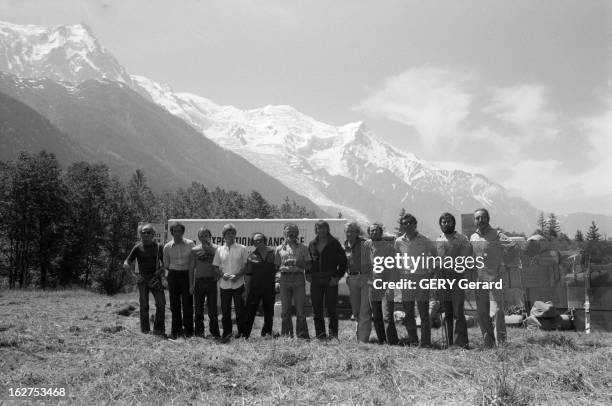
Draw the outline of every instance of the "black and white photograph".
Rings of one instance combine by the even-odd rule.
[[[603,0],[431,1],[409,0],[183,0],[0,0],[0,405],[42,404],[167,405],[612,405],[612,180],[612,3]]]

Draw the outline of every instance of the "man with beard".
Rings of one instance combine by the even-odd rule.
[[[447,346],[456,345],[463,348],[468,348],[468,336],[467,327],[464,309],[465,293],[459,286],[459,279],[467,279],[466,274],[471,271],[461,267],[457,267],[449,269],[443,267],[438,273],[438,277],[442,279],[455,280],[452,288],[438,290],[438,294],[440,299],[442,310],[444,311],[447,331]],[[451,259],[453,264],[460,263],[465,264],[465,258],[472,256],[472,248],[469,241],[466,237],[455,230],[456,222],[455,217],[449,213],[443,213],[439,219],[439,225],[442,232],[436,241],[436,246],[438,254],[442,259],[442,264]]]

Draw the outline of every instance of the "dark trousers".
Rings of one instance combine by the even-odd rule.
[[[202,336],[204,335],[204,304],[207,304],[209,323],[209,328],[210,334],[214,337],[220,337],[218,318],[217,297],[217,282],[215,278],[197,278],[194,282],[194,295],[193,293],[195,310],[195,335]]]
[[[429,301],[420,300],[416,301],[421,321],[421,345],[431,345],[431,327],[429,311]],[[405,324],[408,335],[408,343],[415,344],[419,342],[417,334],[417,329],[415,315],[415,301],[413,300],[403,301],[404,310],[406,315],[405,320]]]
[[[221,301],[222,317],[223,337],[227,337],[231,336],[232,332],[231,306],[233,300],[235,308],[237,326],[240,334],[242,332],[244,308],[243,296],[244,289],[244,285],[236,289],[220,289]]]
[[[468,335],[467,326],[464,309],[465,296],[465,292],[457,286],[458,280],[452,290],[447,290],[443,292],[441,303],[442,310],[445,314],[445,319],[449,346],[454,344],[461,347],[466,347],[468,344]]]
[[[372,315],[374,327],[380,344],[387,343],[393,345],[398,344],[398,337],[393,312],[394,314],[394,302],[385,298],[381,300],[371,300],[370,302],[372,310]]]
[[[161,334],[165,333],[165,304],[166,306],[165,294],[163,290],[154,290],[149,288],[148,283],[149,278],[148,278],[138,282],[140,313],[140,323],[141,331],[145,333],[150,332],[149,311],[149,292],[153,295],[155,302],[155,317],[153,329],[155,333]]]
[[[260,303],[263,303],[264,319],[264,324],[261,331],[261,336],[272,335],[273,319],[274,314],[275,290],[274,286],[264,288],[251,286],[248,293],[245,312],[245,322],[242,333],[247,339],[250,335],[255,318]]]
[[[313,310],[313,314],[316,338],[326,338],[325,324],[323,314],[324,304],[329,318],[329,336],[333,338],[338,338],[338,320],[337,311],[338,285],[330,286],[330,277],[317,277],[313,274],[311,285],[311,298]]]
[[[170,270],[168,274],[168,286],[170,303],[170,307],[172,315],[172,320],[171,335],[174,336],[184,335],[188,337],[193,335],[193,300],[189,290],[189,279],[187,271],[178,271]]]

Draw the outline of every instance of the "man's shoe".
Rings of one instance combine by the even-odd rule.
[[[230,342],[230,337],[228,336],[224,336],[226,337],[221,337],[219,340],[220,343],[225,344]]]

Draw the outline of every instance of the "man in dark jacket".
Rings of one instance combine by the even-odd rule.
[[[275,263],[275,251],[267,246],[267,238],[263,233],[258,232],[252,235],[253,244],[256,249],[247,257],[247,264],[246,273],[249,277],[248,295],[245,308],[246,314],[242,328],[242,335],[248,339],[250,335],[256,314],[261,302],[263,306],[264,316],[264,323],[261,332],[261,336],[273,336],[273,322],[275,295],[276,268]]]
[[[337,313],[338,283],[346,271],[347,259],[341,243],[329,233],[329,224],[320,219],[315,225],[316,238],[309,243],[309,250],[311,262],[311,267],[305,277],[311,284],[311,299],[313,308],[316,337],[320,339],[327,339],[323,314],[323,308],[325,304],[329,319],[329,338],[338,338],[338,318]]]

